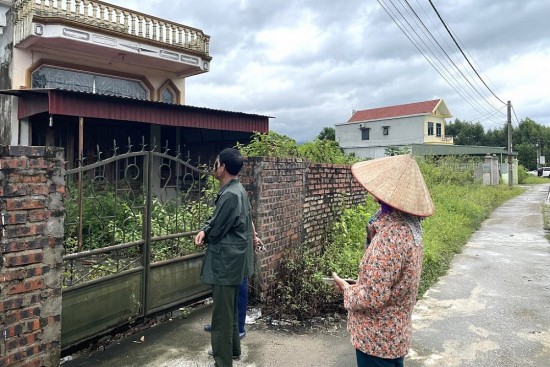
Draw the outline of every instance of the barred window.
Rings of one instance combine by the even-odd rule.
[[[92,73],[49,66],[42,66],[33,72],[31,77],[32,83],[32,88],[52,88],[98,94],[127,97],[137,99],[149,99],[149,93],[148,89],[144,87],[140,81],[112,76]]]
[[[163,89],[161,93],[161,101],[165,103],[169,103],[171,104],[175,103],[175,93],[168,87],[167,87]]]

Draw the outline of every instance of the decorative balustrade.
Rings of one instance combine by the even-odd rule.
[[[32,22],[34,17],[64,19],[69,21],[124,34],[135,36],[175,47],[196,51],[209,55],[209,36],[204,34],[201,30],[179,24],[97,0],[15,0],[14,5],[16,22],[14,40],[16,44],[32,34]]]
[[[454,141],[453,137],[449,136],[441,136],[429,135],[425,135],[424,138],[424,143],[429,144],[448,144],[452,145]]]

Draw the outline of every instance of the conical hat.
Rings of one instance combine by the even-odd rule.
[[[435,210],[431,197],[417,163],[413,156],[407,154],[381,158],[356,163],[352,165],[351,169],[354,176],[365,189],[375,197],[392,207],[404,212],[418,216],[425,217],[432,215]]]

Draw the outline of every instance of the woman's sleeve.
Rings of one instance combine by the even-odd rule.
[[[359,275],[357,284],[352,285],[345,290],[344,295],[344,307],[348,310],[379,310],[386,304],[390,298],[392,291],[392,286],[401,278],[402,260],[403,256],[401,250],[404,246],[401,245],[402,240],[398,234],[392,234],[388,231],[381,231],[373,240],[371,244],[364,254],[360,264]]]

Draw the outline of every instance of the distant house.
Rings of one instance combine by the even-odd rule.
[[[402,148],[420,144],[453,145],[453,138],[445,135],[445,118],[453,117],[442,98],[428,101],[355,111],[347,122],[335,125],[336,137],[337,141],[346,153],[351,153],[364,158],[378,158],[384,156],[387,147],[397,147]]]

